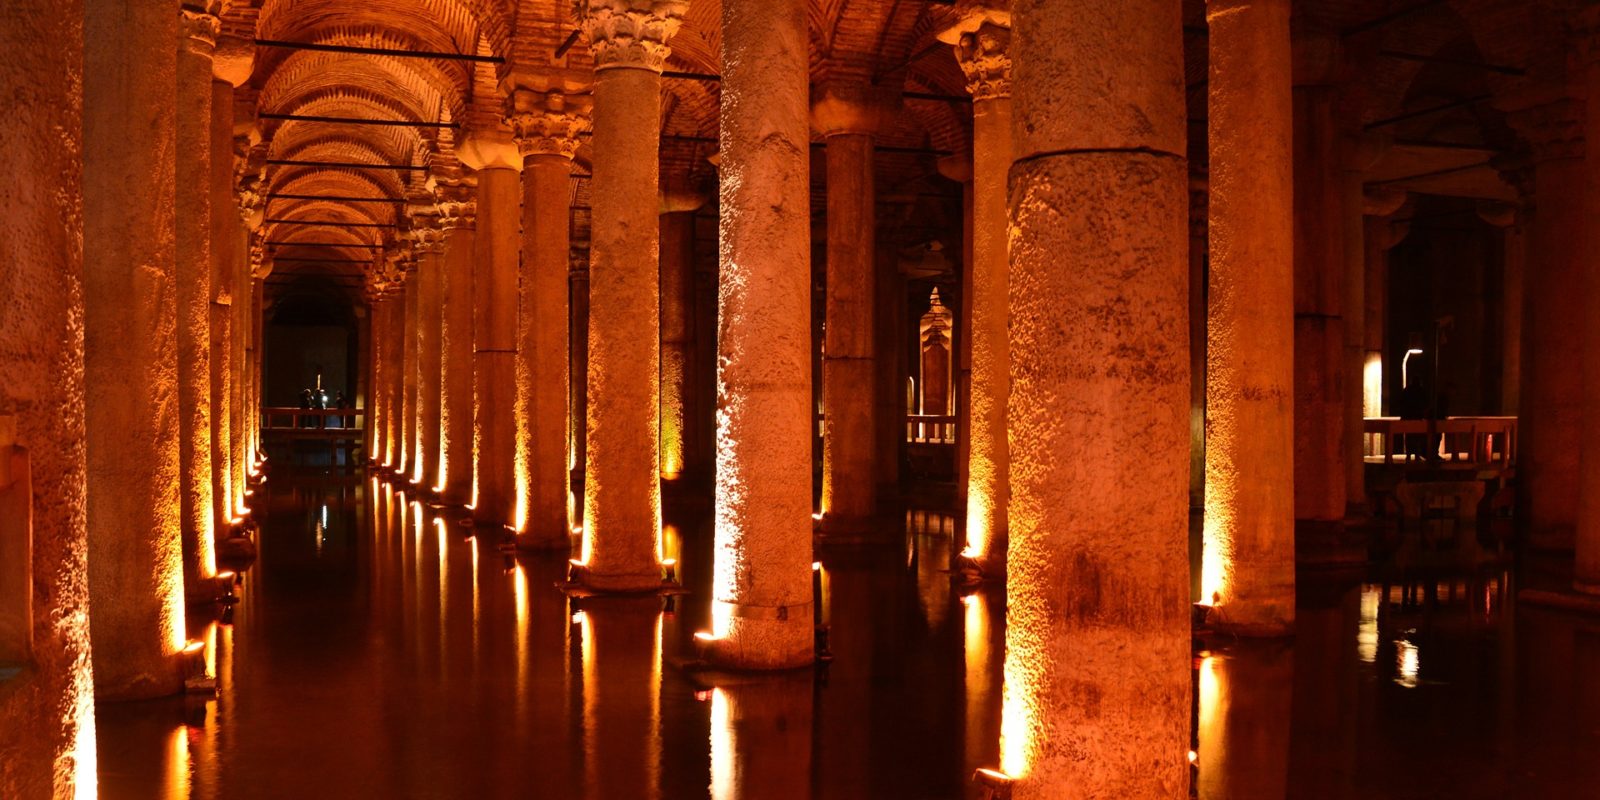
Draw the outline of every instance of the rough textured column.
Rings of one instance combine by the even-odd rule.
[[[183,565],[180,530],[175,242],[175,117],[173,96],[177,67],[178,20],[169,5],[130,2],[100,6],[86,19],[84,59],[84,174],[92,177],[84,193],[84,323],[88,565],[96,700],[154,697],[175,692],[182,686],[176,656],[185,643]]]
[[[1583,228],[1584,241],[1580,243],[1582,284],[1581,289],[1583,314],[1580,328],[1583,359],[1580,448],[1579,503],[1575,547],[1574,585],[1579,592],[1600,595],[1600,313],[1595,312],[1600,298],[1600,233],[1594,223],[1600,210],[1600,152],[1595,152],[1600,146],[1600,9],[1589,9],[1580,18],[1583,39],[1579,45],[1588,97],[1585,116],[1585,136],[1590,151],[1583,163],[1586,221]]]
[[[249,407],[254,410],[250,417],[251,450],[253,455],[263,455],[260,432],[260,415],[257,411],[261,408],[263,371],[262,367],[265,300],[265,279],[272,269],[269,265],[262,269],[254,271],[251,290],[251,307],[249,315],[252,329],[250,340],[248,373],[250,389]],[[256,256],[252,253],[253,264]]]
[[[692,319],[691,291],[693,270],[695,211],[705,203],[705,197],[688,191],[664,189],[661,193],[660,214],[660,349],[661,353],[660,434],[660,475],[663,480],[676,481],[688,471],[690,394],[691,387],[690,354]]]
[[[381,288],[369,286],[369,314],[371,321],[371,332],[368,345],[370,396],[367,423],[369,427],[370,451],[370,461],[375,465],[381,467],[387,463],[388,441],[387,421],[388,415],[386,385],[387,375],[386,371],[389,342],[384,333],[388,330],[389,306],[387,296]]]
[[[208,130],[211,158],[208,166],[207,185],[209,211],[210,273],[212,288],[209,311],[210,353],[209,391],[212,398],[211,437],[213,448],[213,518],[216,531],[230,528],[236,502],[235,486],[232,443],[234,436],[234,375],[233,366],[234,338],[232,305],[235,288],[234,235],[238,220],[233,201],[233,84],[219,76],[227,71],[224,63],[213,58],[213,78],[210,82],[211,117]]]
[[[433,208],[427,207],[422,214],[412,218],[417,236],[419,262],[415,281],[419,291],[418,338],[418,408],[417,421],[418,463],[413,466],[411,481],[424,491],[437,485],[441,434],[441,382],[443,365],[441,347],[443,275],[442,235]]]
[[[472,349],[473,312],[472,275],[475,240],[476,208],[470,188],[456,185],[442,188],[439,205],[444,239],[441,303],[442,312],[441,339],[442,366],[441,377],[441,454],[439,482],[434,486],[444,501],[453,505],[471,504],[474,469],[473,438],[473,397],[474,389]]]
[[[971,441],[968,459],[964,557],[968,568],[991,579],[1004,576],[1007,535],[1006,505],[1009,494],[1009,448],[1006,431],[1010,363],[1007,303],[1010,264],[1007,234],[1006,180],[1012,161],[1010,23],[1008,12],[989,11],[971,15],[939,37],[953,44],[973,99],[972,247],[970,312],[967,334],[971,341],[970,405],[965,409]]]
[[[593,157],[587,443],[584,532],[580,579],[597,590],[643,590],[661,585],[660,565],[658,224],[656,206],[659,178],[660,73],[670,50],[666,43],[680,25],[688,0],[579,0],[577,14],[595,57]]]
[[[822,386],[824,425],[823,478],[821,507],[824,518],[819,527],[826,535],[857,536],[867,533],[878,502],[877,448],[878,424],[875,346],[876,292],[876,240],[873,136],[893,106],[893,96],[882,89],[858,85],[820,86],[812,106],[812,125],[825,137],[827,169],[826,289]]]
[[[1179,4],[1163,0],[1017,0],[1014,8],[1014,163],[1010,182],[1012,387],[1008,426],[1012,448],[1002,769],[1017,778],[1013,798],[1187,798],[1191,682],[1186,489],[1188,480],[1187,189],[1182,23]]]
[[[1342,237],[1342,293],[1343,327],[1342,463],[1345,469],[1346,517],[1364,517],[1368,510],[1365,482],[1364,439],[1364,400],[1366,260],[1364,215],[1365,211],[1364,181],[1366,173],[1381,154],[1377,140],[1346,134],[1342,143],[1341,170],[1338,177],[1339,193],[1340,233]]]
[[[569,418],[569,277],[571,166],[582,133],[589,129],[587,104],[560,91],[521,89],[511,96],[506,113],[523,158],[521,308],[516,379],[517,437],[518,545],[529,549],[566,549],[569,545],[569,515],[571,422]]]
[[[185,587],[190,596],[204,596],[202,582],[215,573],[216,508],[213,501],[215,476],[212,466],[211,316],[212,280],[210,215],[211,105],[212,55],[221,20],[215,16],[186,8],[180,10],[176,83],[177,107],[184,110],[176,118],[176,149],[183,156],[175,160],[176,299],[181,511]]]
[[[1209,212],[1210,261],[1204,546],[1201,600],[1214,606],[1213,623],[1252,633],[1274,635],[1290,631],[1294,617],[1293,275],[1291,80],[1288,0],[1209,0],[1207,10],[1210,27],[1209,133],[1211,154]]]
[[[1336,34],[1297,31],[1293,37],[1293,111],[1294,415],[1294,504],[1296,520],[1325,523],[1343,520],[1347,505],[1344,462],[1344,326],[1343,313],[1345,268],[1340,166],[1340,136],[1333,79],[1340,51]]]
[[[31,660],[31,669],[5,679],[0,703],[0,797],[16,798],[93,796],[96,777],[87,562],[84,390],[83,82],[113,81],[112,74],[84,75],[84,5],[22,0],[7,4],[0,30],[0,49],[30,55],[0,61],[0,90],[13,104],[0,124],[0,156],[10,167],[0,178],[0,212],[7,223],[0,245],[0,395],[0,521],[0,660]],[[15,532],[31,522],[31,558],[19,558],[22,543]],[[12,582],[14,576],[31,574],[32,590]],[[89,63],[102,67],[114,51],[98,53]],[[89,29],[103,37],[111,18]],[[26,453],[26,483],[16,463]],[[108,191],[102,202],[119,199]],[[157,5],[166,20],[171,10]]]
[[[1363,246],[1364,256],[1364,313],[1363,336],[1365,343],[1363,378],[1363,416],[1384,416],[1384,372],[1399,366],[1386,363],[1392,353],[1387,341],[1388,315],[1388,252],[1404,238],[1410,223],[1394,223],[1389,219],[1406,201],[1407,193],[1402,190],[1375,188],[1364,192]]]
[[[804,8],[800,0],[736,0],[723,5],[720,195],[719,385],[723,388],[718,414],[712,632],[705,644],[707,657],[717,663],[738,668],[779,669],[810,664],[814,657],[812,573],[810,362],[809,337],[797,334],[810,328],[810,270],[795,267],[807,263],[809,250],[808,53]]]
[[[1526,327],[1524,333],[1518,496],[1520,522],[1535,548],[1571,548],[1578,514],[1579,449],[1572,446],[1580,437],[1583,394],[1583,336],[1575,335],[1588,315],[1580,287],[1586,286],[1584,266],[1587,221],[1583,100],[1561,99],[1512,114],[1508,120],[1533,146],[1534,197],[1538,205],[1529,234],[1529,266],[1525,288]]]
[[[418,335],[420,312],[419,262],[421,254],[412,249],[416,241],[412,239],[408,241],[406,255],[408,270],[402,296],[399,321],[396,327],[400,337],[396,349],[399,354],[399,373],[398,377],[399,403],[398,426],[399,456],[395,465],[396,474],[402,481],[408,479],[414,469],[417,438],[419,371]]]
[[[457,150],[464,164],[476,171],[478,220],[473,271],[474,325],[473,329],[474,415],[474,446],[476,454],[476,486],[473,518],[478,524],[513,528],[518,520],[516,389],[519,331],[518,315],[519,265],[521,250],[521,180],[522,156],[508,133],[478,132]]]

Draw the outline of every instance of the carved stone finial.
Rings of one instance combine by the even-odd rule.
[[[584,31],[594,57],[596,71],[611,68],[640,68],[661,72],[671,51],[667,42],[678,30],[688,6],[688,0],[575,0],[574,15]]]

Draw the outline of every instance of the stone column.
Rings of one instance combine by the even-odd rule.
[[[238,224],[233,201],[233,84],[223,77],[229,70],[229,63],[213,57],[210,93],[211,116],[208,129],[210,159],[207,178],[208,207],[207,236],[210,242],[210,277],[212,284],[209,312],[209,392],[214,404],[210,430],[213,449],[213,518],[216,531],[230,528],[240,487],[235,487],[232,443],[234,436],[234,384],[236,377],[233,370],[234,332],[232,323],[235,268],[235,230]]]
[[[573,469],[582,474],[586,473],[587,455],[587,379],[588,365],[589,287],[588,250],[569,252],[568,293],[570,310],[569,315],[569,397],[568,410],[571,447],[569,478]],[[579,512],[575,507],[569,507],[569,517]]]
[[[1480,216],[1503,230],[1503,258],[1501,276],[1501,325],[1502,379],[1500,405],[1500,415],[1516,416],[1520,403],[1521,349],[1522,345],[1524,284],[1527,258],[1527,223],[1529,214],[1525,207],[1503,204],[1480,210]]]
[[[660,74],[670,50],[666,42],[676,31],[688,6],[687,0],[579,0],[576,12],[595,57],[590,303],[587,444],[583,549],[578,578],[596,590],[641,590],[661,585],[660,563],[658,234],[656,206],[659,178]]]
[[[819,88],[812,105],[812,124],[826,139],[827,180],[826,289],[822,379],[824,438],[821,532],[848,538],[867,534],[877,509],[878,417],[875,350],[876,314],[876,240],[873,136],[894,106],[894,95],[886,90],[860,85],[831,85]]]
[[[1572,547],[1579,502],[1579,447],[1583,399],[1583,336],[1575,335],[1589,315],[1579,287],[1586,286],[1584,268],[1587,216],[1583,101],[1565,98],[1510,114],[1508,121],[1532,144],[1534,196],[1538,206],[1529,233],[1529,268],[1525,285],[1525,308],[1535,312],[1526,315],[1520,420],[1518,514],[1532,546],[1543,549]]]
[[[185,605],[181,538],[178,373],[175,249],[175,104],[178,22],[170,5],[130,2],[98,6],[86,18],[84,58],[84,174],[91,177],[84,190],[84,332],[87,486],[88,570],[96,700],[145,698],[175,693],[182,684],[176,657],[185,643]]]
[[[1600,234],[1594,222],[1600,210],[1600,9],[1591,8],[1581,14],[1579,48],[1588,100],[1584,117],[1585,140],[1589,143],[1583,169],[1585,223],[1582,230],[1584,238],[1579,244],[1582,284],[1568,288],[1582,295],[1579,335],[1583,359],[1581,404],[1578,411],[1581,421],[1579,444],[1580,464],[1574,578],[1575,589],[1583,593],[1600,595],[1600,313],[1596,313],[1596,303],[1600,301]],[[1556,202],[1570,201],[1578,205],[1579,198],[1559,197]]]
[[[1208,332],[1209,196],[1209,175],[1196,168],[1190,175],[1189,237],[1188,248],[1189,279],[1190,391],[1190,477],[1189,492],[1191,512],[1202,512],[1205,506],[1207,386]],[[1198,576],[1190,576],[1198,592]],[[1195,544],[1191,533],[1191,548]]]
[[[90,54],[88,64],[102,72],[85,73],[85,32],[91,45],[102,45],[121,7],[85,24],[84,6],[35,0],[8,1],[0,25],[0,50],[13,55],[0,62],[0,92],[14,100],[6,110],[0,153],[8,168],[0,178],[0,213],[7,224],[0,245],[0,357],[0,660],[32,662],[20,675],[8,673],[0,694],[0,798],[93,796],[97,771],[87,572],[84,377],[84,82],[113,107],[102,110],[102,120],[153,127],[151,114],[137,117],[99,89],[116,82],[106,62],[137,48],[142,40],[162,36],[161,55],[171,54],[170,6],[149,4],[163,19],[129,43]],[[106,181],[99,208],[121,212],[114,182]],[[154,169],[157,164],[113,164],[112,173]],[[135,442],[135,450],[149,452],[152,442]],[[15,533],[31,526],[31,540]],[[134,142],[117,142],[119,146],[138,151]]]
[[[472,273],[473,297],[474,448],[476,453],[476,480],[473,518],[479,525],[510,528],[517,524],[517,495],[516,374],[518,359],[518,271],[521,249],[521,155],[508,132],[479,131],[459,147],[458,154],[464,165],[476,171],[478,220]]]
[[[439,192],[439,206],[444,245],[441,300],[442,317],[441,332],[441,452],[438,483],[434,487],[446,503],[463,506],[471,503],[474,481],[473,424],[473,302],[472,279],[476,232],[476,208],[471,188],[458,182],[443,186]]]
[[[185,588],[190,597],[202,598],[208,596],[202,584],[215,573],[215,537],[217,509],[213,501],[216,476],[212,467],[211,315],[212,275],[210,240],[211,99],[212,55],[220,23],[209,5],[204,12],[185,7],[180,11],[176,86],[177,96],[176,147],[181,156],[175,160],[176,301],[180,466],[181,523]]]
[[[1347,133],[1343,138],[1339,187],[1342,246],[1342,303],[1344,330],[1342,412],[1344,481],[1346,488],[1346,517],[1361,517],[1367,514],[1364,450],[1364,396],[1366,272],[1364,176],[1381,154],[1381,141]]]
[[[1340,146],[1334,79],[1339,57],[1339,41],[1333,33],[1297,31],[1293,37],[1293,112],[1294,414],[1294,504],[1296,520],[1329,523],[1343,520],[1347,506],[1344,461],[1344,279],[1345,275]]]
[[[368,346],[370,385],[369,414],[367,422],[370,430],[370,462],[380,469],[388,465],[388,421],[387,362],[390,343],[386,334],[389,329],[389,305],[386,291],[380,286],[369,286],[369,304],[371,323],[371,333]]]
[[[955,333],[956,451],[956,478],[957,508],[965,512],[969,487],[971,436],[973,418],[971,413],[972,333],[972,301],[974,274],[974,168],[972,159],[965,154],[940,157],[938,164],[938,173],[962,186],[962,241],[960,256],[962,288],[956,314]]]
[[[567,98],[563,92],[520,89],[511,98],[506,112],[523,160],[521,309],[516,380],[519,516],[517,523],[519,547],[539,549],[566,549],[569,544],[569,515],[571,422],[569,416],[569,326],[568,289],[571,210],[571,165],[581,134],[588,129],[587,98]]]
[[[1385,363],[1392,353],[1387,341],[1388,285],[1388,251],[1403,240],[1408,227],[1407,223],[1396,224],[1389,219],[1406,201],[1407,193],[1401,190],[1374,188],[1364,192],[1363,244],[1364,258],[1364,316],[1363,335],[1366,350],[1363,371],[1363,416],[1382,416],[1384,412],[1384,372],[1398,366]],[[1368,384],[1368,372],[1375,373],[1371,376],[1372,384]]]
[[[1294,618],[1293,391],[1294,376],[1291,79],[1288,0],[1209,0],[1210,39],[1209,130],[1211,153],[1208,218],[1210,250],[1204,546],[1200,601],[1214,606],[1212,623],[1251,634],[1276,635],[1291,631]]]
[[[1007,175],[1012,163],[1010,13],[990,10],[974,13],[940,35],[940,39],[955,45],[957,59],[965,74],[973,103],[972,251],[970,266],[970,316],[963,336],[970,336],[970,402],[965,410],[971,437],[967,471],[964,568],[990,579],[1001,579],[1005,573],[1009,455],[1006,428],[1010,365],[1007,302],[1010,265],[1007,221]]]
[[[688,191],[663,189],[660,196],[660,349],[661,353],[660,440],[660,475],[663,480],[677,481],[689,470],[690,364],[695,211],[705,203],[705,197]]]
[[[723,5],[720,200],[719,384],[722,388],[718,417],[712,632],[704,641],[707,657],[720,665],[750,669],[783,669],[811,663],[814,657],[811,512],[811,368],[808,330],[810,321],[810,270],[802,268],[809,252],[808,50],[804,6],[799,0],[732,2]]]
[[[396,477],[404,484],[412,473],[417,444],[419,369],[418,335],[420,311],[419,267],[421,254],[414,250],[415,237],[408,237],[405,241],[404,262],[407,270],[395,330],[398,336],[395,347],[399,369],[396,378],[398,399],[396,421],[399,430],[397,434],[398,454],[395,464]]]
[[[438,484],[441,431],[441,381],[443,365],[441,346],[443,275],[443,235],[439,228],[435,209],[425,204],[414,208],[412,223],[417,236],[419,259],[415,280],[419,296],[417,325],[418,343],[418,408],[417,421],[418,463],[414,465],[411,481],[424,493]]]
[[[1010,178],[1011,470],[1002,769],[1017,779],[1012,798],[1106,797],[1187,798],[1191,676],[1186,493],[1188,480],[1187,181],[1182,25],[1179,5],[1165,0],[1029,0],[1014,4],[1013,77],[1015,161]]]

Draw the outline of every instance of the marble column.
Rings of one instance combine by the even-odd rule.
[[[368,341],[369,377],[370,394],[368,423],[370,442],[370,460],[374,466],[381,468],[388,464],[388,424],[387,362],[390,343],[385,333],[389,328],[389,306],[387,294],[369,286],[369,308],[371,334]]]
[[[1543,549],[1571,547],[1578,517],[1580,464],[1578,443],[1582,430],[1584,337],[1577,334],[1587,316],[1584,297],[1577,289],[1585,285],[1587,210],[1584,199],[1587,192],[1583,101],[1565,98],[1511,113],[1507,119],[1532,146],[1534,196],[1538,205],[1529,233],[1529,266],[1525,286],[1526,325],[1524,333],[1519,461],[1518,516],[1532,546]]]
[[[1584,205],[1586,223],[1583,227],[1583,241],[1579,243],[1582,283],[1569,289],[1580,289],[1583,311],[1579,330],[1580,346],[1583,358],[1580,416],[1580,464],[1577,525],[1575,541],[1574,587],[1581,592],[1600,596],[1600,313],[1595,313],[1600,297],[1600,233],[1593,222],[1600,211],[1600,9],[1589,9],[1578,18],[1585,41],[1580,42],[1579,51],[1584,61],[1583,74],[1588,97],[1584,122],[1587,155],[1583,161]]]
[[[1344,253],[1340,145],[1334,77],[1341,51],[1335,33],[1297,31],[1293,37],[1293,230],[1294,298],[1294,507],[1296,520],[1330,524],[1344,519],[1347,505],[1344,460]]]
[[[941,40],[954,44],[958,61],[965,74],[973,106],[972,255],[970,265],[970,312],[964,336],[970,336],[970,403],[964,410],[971,436],[967,469],[964,568],[988,579],[1002,579],[1005,572],[1009,455],[1006,426],[1009,391],[1008,277],[1010,269],[1007,210],[1007,176],[1012,163],[1012,116],[1009,12],[989,11],[974,13],[940,35]]]
[[[569,321],[568,292],[572,178],[572,159],[588,126],[587,98],[569,98],[561,91],[520,89],[511,96],[506,113],[523,159],[522,216],[522,264],[516,381],[517,437],[518,545],[530,549],[566,549],[569,545],[570,444]]]
[[[473,265],[473,300],[474,446],[476,457],[474,520],[481,525],[514,528],[518,514],[516,407],[519,326],[518,319],[519,265],[521,250],[522,156],[508,132],[478,131],[458,148],[458,156],[477,174],[477,229]]]
[[[1190,780],[1185,754],[1191,730],[1187,501],[1189,431],[1186,121],[1181,8],[1168,0],[1019,0],[1013,4],[1013,140],[1016,158],[1010,178],[1011,479],[1001,767],[1015,779],[1012,798],[1107,797],[1186,798]]]
[[[181,529],[176,274],[173,232],[177,223],[175,208],[176,116],[173,95],[177,74],[178,19],[170,5],[128,1],[99,6],[86,18],[84,34],[84,199],[84,332],[87,486],[88,570],[96,700],[136,699],[175,693],[182,685],[177,658],[186,641]]]
[[[878,408],[876,344],[877,284],[874,158],[874,135],[894,108],[895,95],[886,89],[856,84],[837,84],[818,87],[812,105],[812,125],[826,140],[827,179],[826,287],[822,382],[824,437],[821,508],[824,516],[818,528],[827,537],[855,538],[869,533],[878,502]]]
[[[688,470],[691,374],[690,369],[690,350],[692,335],[692,290],[695,213],[705,202],[704,196],[689,191],[663,189],[660,196],[660,349],[661,353],[660,432],[660,475],[663,480],[678,481]]]
[[[213,14],[186,8],[180,10],[176,88],[177,96],[176,147],[181,156],[175,160],[176,302],[179,423],[181,523],[185,588],[190,597],[207,598],[205,582],[215,574],[215,540],[217,509],[213,501],[216,476],[212,468],[211,303],[213,290],[210,235],[211,102],[212,56],[221,21]]]
[[[441,452],[438,483],[434,487],[447,504],[463,506],[472,503],[474,482],[473,421],[473,292],[472,281],[476,231],[476,206],[471,188],[458,182],[444,185],[439,192],[440,218],[444,244],[441,275],[441,358]]]
[[[418,337],[418,410],[417,421],[418,463],[414,465],[411,480],[423,492],[437,485],[440,459],[441,423],[441,382],[443,366],[441,346],[443,275],[443,235],[434,209],[428,204],[419,207],[421,212],[412,217],[413,229],[416,233],[419,262],[415,278],[419,292]]]
[[[235,267],[234,230],[238,224],[233,202],[233,84],[222,77],[228,71],[226,64],[214,57],[210,94],[211,115],[207,132],[210,152],[206,189],[208,196],[207,236],[210,242],[210,277],[212,285],[209,309],[209,342],[210,367],[208,385],[214,412],[211,417],[213,516],[215,530],[228,530],[234,514],[236,491],[233,459],[234,417],[235,412],[233,392],[236,377],[233,371],[234,333],[232,322]]]
[[[808,331],[810,319],[810,270],[795,267],[809,262],[808,53],[804,5],[800,0],[734,1],[723,5],[720,196],[719,384],[722,388],[718,416],[712,632],[701,640],[708,659],[720,665],[748,669],[785,669],[811,663],[814,658],[811,511],[811,358]]]
[[[1291,631],[1294,618],[1294,448],[1293,427],[1294,335],[1292,121],[1289,0],[1209,0],[1207,10],[1210,27],[1209,135],[1211,148],[1209,211],[1210,284],[1209,288],[1205,508],[1201,601],[1212,605],[1212,624],[1253,634],[1276,635]]]
[[[670,52],[667,41],[675,33],[688,6],[687,0],[578,0],[577,15],[595,58],[592,152],[593,157],[587,443],[583,547],[575,577],[595,590],[644,590],[660,586],[659,385],[659,328],[657,195],[659,188],[660,73]]]
[[[394,465],[395,475],[402,483],[409,478],[413,468],[417,441],[419,370],[418,332],[420,309],[420,294],[418,266],[421,254],[414,249],[416,241],[413,236],[406,239],[403,257],[407,271],[395,326],[398,373],[395,378],[398,398],[395,419],[398,429],[396,435],[398,454]]]

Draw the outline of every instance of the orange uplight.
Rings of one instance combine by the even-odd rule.
[[[823,564],[819,561],[813,561],[811,567],[813,571],[821,571]]]
[[[182,652],[186,655],[191,655],[198,652],[204,648],[206,644],[202,641],[196,640],[192,640],[187,643]]]
[[[813,513],[810,517],[815,521],[821,521],[824,517],[823,513],[817,512],[819,513]]]

